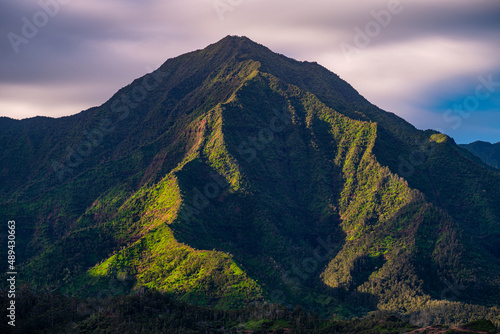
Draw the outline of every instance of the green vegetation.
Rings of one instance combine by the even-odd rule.
[[[115,107],[123,95],[131,97],[141,79],[120,90],[110,101],[77,115],[60,119],[0,120],[1,161],[0,214],[3,220],[16,219],[20,279],[31,287],[25,291],[32,306],[52,300],[75,307],[70,318],[57,320],[61,311],[55,306],[45,313],[37,309],[32,312],[41,318],[40,327],[63,332],[68,325],[89,332],[114,328],[126,331],[217,332],[241,330],[322,333],[402,332],[412,325],[459,324],[483,318],[500,326],[500,174],[457,146],[451,138],[433,131],[419,131],[401,119],[370,104],[345,82],[317,64],[294,61],[243,38],[228,37],[215,45],[167,61],[153,75],[160,83],[120,120]],[[90,154],[74,155],[91,132],[101,128],[104,119],[112,123],[101,139],[94,142]],[[82,312],[88,300],[96,300],[101,309]],[[378,310],[386,313],[346,322],[342,319],[365,316]],[[169,307],[188,312],[180,317],[179,312],[167,313]],[[25,320],[28,327],[37,323]]]
[[[380,312],[374,313],[362,319],[353,319],[349,321],[322,319],[298,306],[292,310],[276,304],[261,305],[240,310],[217,310],[188,304],[177,300],[169,295],[142,289],[129,296],[119,296],[102,300],[91,298],[81,300],[65,297],[56,293],[36,292],[23,285],[18,297],[19,317],[14,328],[1,323],[0,328],[2,333],[115,333],[181,333],[302,333],[306,334],[363,333],[405,333],[417,328],[389,313]],[[466,325],[474,334],[477,327],[481,330],[492,328],[490,323],[483,321]],[[0,298],[0,304],[3,308],[8,301],[4,293]]]
[[[461,327],[461,328],[469,330],[486,332],[489,333],[496,333],[497,331],[496,327],[494,326],[492,322],[487,320],[481,319],[479,319],[466,324],[462,326]]]
[[[485,163],[497,168],[500,168],[500,142],[493,144],[481,141],[472,142],[474,143],[458,145],[466,149],[481,159]]]

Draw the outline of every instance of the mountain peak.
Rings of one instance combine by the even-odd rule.
[[[132,293],[143,286],[191,303],[224,309],[271,303],[296,304],[321,312],[326,318],[334,314],[361,315],[378,309],[393,312],[405,311],[408,317],[436,310],[434,317],[455,323],[499,313],[485,306],[500,306],[500,175],[460,153],[454,142],[431,131],[421,132],[403,120],[372,105],[344,80],[318,64],[298,61],[276,53],[246,37],[228,36],[208,47],[169,59],[160,69],[130,83],[101,106],[61,120],[47,118],[10,122],[0,119],[0,200],[0,217],[5,222],[17,216],[19,236],[28,247],[19,247],[18,255],[24,270],[23,281],[85,298],[100,296],[102,287],[113,286],[113,294]],[[461,293],[451,294],[450,279]]]
[[[248,54],[250,53],[254,56],[258,54],[267,53],[268,56],[273,53],[271,50],[264,46],[253,41],[245,36],[235,36],[229,35],[215,43],[208,46],[205,50],[211,53],[223,54],[227,54],[233,56]]]
[[[215,44],[221,43],[232,42],[249,42],[254,44],[258,44],[247,37],[245,36],[232,35],[228,35]]]
[[[214,44],[215,45],[228,46],[232,47],[247,46],[261,47],[263,46],[253,41],[247,37],[246,36],[228,35],[222,39]]]

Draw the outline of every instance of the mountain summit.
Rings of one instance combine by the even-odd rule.
[[[482,316],[498,322],[500,290],[500,175],[456,145],[452,139],[433,130],[421,131],[397,116],[372,105],[347,83],[317,63],[294,61],[244,37],[228,36],[214,45],[167,60],[159,69],[142,77],[123,88],[101,106],[65,118],[0,119],[1,166],[0,213],[4,220],[17,220],[17,242],[23,282],[39,288],[46,287],[80,297],[127,294],[147,287],[190,303],[228,309],[273,302],[291,306],[300,305],[326,316],[358,316],[377,309],[395,312],[424,323],[464,321]]]

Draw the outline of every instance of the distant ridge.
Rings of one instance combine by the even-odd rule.
[[[460,146],[468,150],[480,158],[486,163],[496,168],[500,168],[500,142],[493,144],[488,142],[480,141],[476,141],[469,144],[461,144]]]

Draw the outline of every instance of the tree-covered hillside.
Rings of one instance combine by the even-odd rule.
[[[465,144],[459,145],[468,150],[481,159],[481,160],[490,165],[497,168],[500,168],[500,142],[493,144],[486,142],[481,141],[477,141],[469,144]]]
[[[396,313],[416,325],[465,323],[482,317],[500,325],[500,174],[457,146],[451,138],[432,130],[420,131],[397,116],[374,107],[345,82],[318,64],[291,60],[243,37],[228,37],[206,48],[168,60],[157,70],[121,89],[106,103],[73,116],[56,119],[38,117],[22,121],[0,118],[0,215],[3,221],[16,220],[19,280],[37,290],[57,291],[69,297],[103,299],[135,293],[146,288],[189,304],[224,310],[257,307],[273,303],[295,308],[296,304],[323,317],[338,319],[380,311]]]

